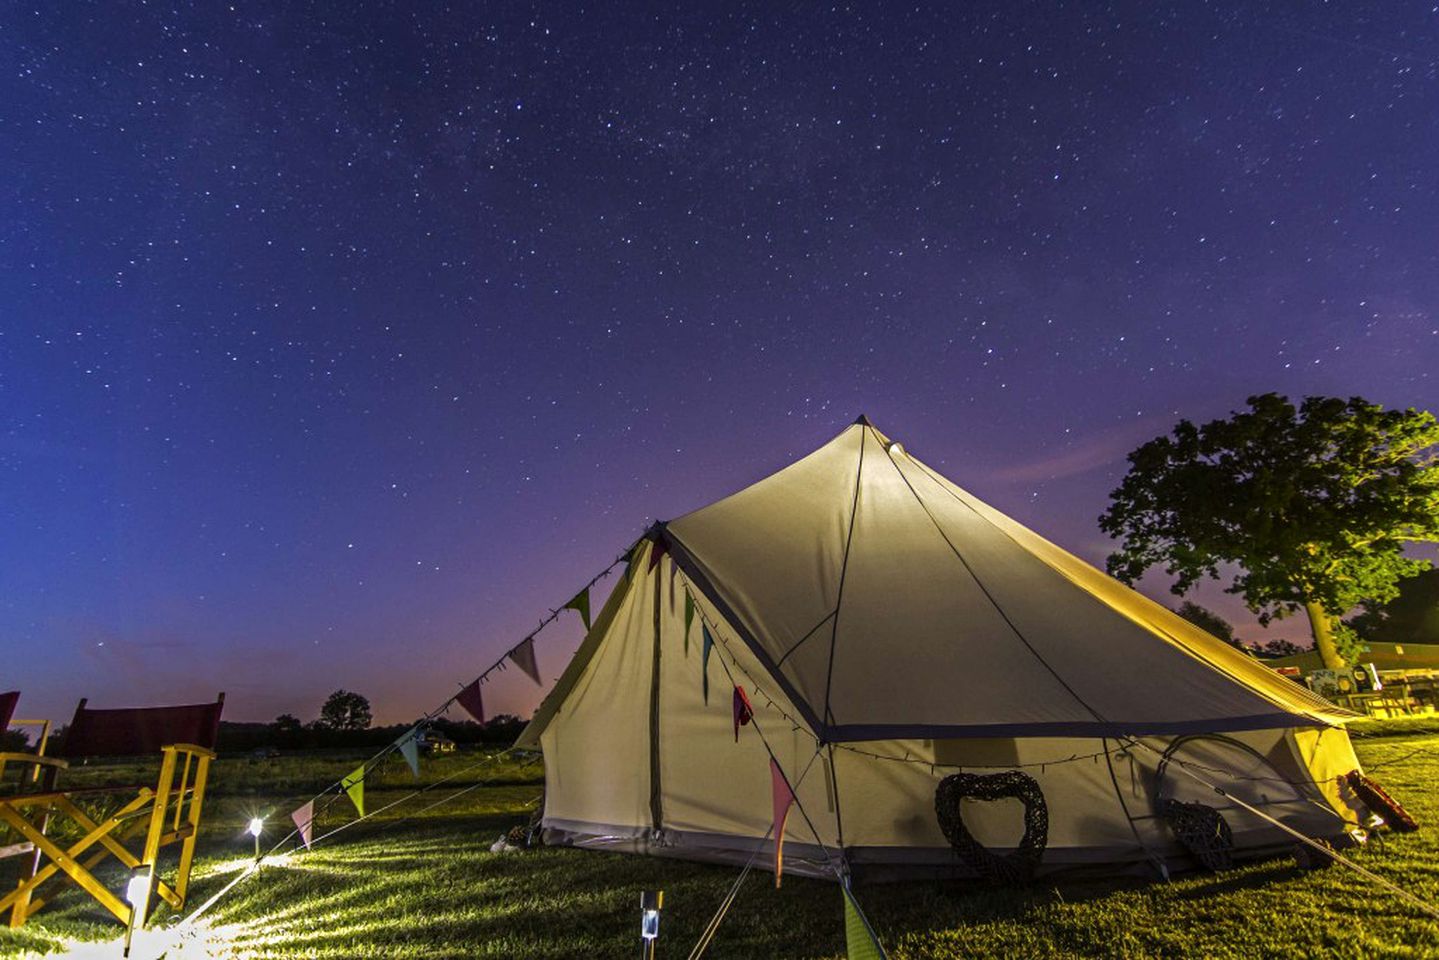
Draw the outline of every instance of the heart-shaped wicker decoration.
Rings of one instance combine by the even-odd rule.
[[[983,877],[998,882],[1022,882],[1030,879],[1041,860],[1047,843],[1048,813],[1042,790],[1034,778],[1019,770],[986,775],[960,773],[945,777],[936,787],[935,802],[937,820],[944,834],[962,860]],[[1014,798],[1023,802],[1025,830],[1016,851],[1006,854],[996,854],[977,841],[963,823],[960,811],[960,801],[965,798],[987,801]]]

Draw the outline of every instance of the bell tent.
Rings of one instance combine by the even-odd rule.
[[[1189,867],[1208,855],[1195,844],[1194,827],[1224,836],[1221,857],[1269,854],[1296,843],[1267,817],[1313,838],[1342,838],[1364,810],[1342,782],[1358,766],[1343,723],[1352,716],[1059,548],[936,473],[862,418],[820,449],[744,490],[648,531],[631,552],[626,571],[520,742],[541,747],[545,760],[544,839],[549,843],[729,862],[771,861],[776,820],[784,835],[784,870],[813,875],[971,875],[1026,853],[1041,874],[1078,867],[1108,872]],[[799,812],[785,821],[776,815],[775,791],[792,788]]]

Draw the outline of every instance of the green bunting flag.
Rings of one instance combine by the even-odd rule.
[[[686,658],[688,655],[690,634],[695,612],[695,604],[692,595],[686,590],[684,613],[684,643]]]
[[[577,611],[580,615],[587,631],[591,628],[591,621],[589,588],[587,587],[565,604],[561,609],[571,609]]]
[[[363,763],[344,779],[341,784],[359,813],[360,817],[364,817],[364,785],[365,767]]]
[[[847,960],[887,960],[886,955],[846,884],[841,884],[844,901],[844,912]]]
[[[708,662],[714,642],[707,625],[702,623],[703,646],[702,659],[702,686],[704,701],[707,705],[709,688],[708,673]]]

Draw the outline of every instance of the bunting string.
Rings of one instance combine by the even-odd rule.
[[[489,765],[513,753],[513,748],[484,756],[484,758],[475,763],[431,783],[418,788],[378,809],[370,811],[367,815],[343,823],[317,837],[311,842],[311,846],[338,834],[443,785]],[[491,784],[491,780],[480,780],[460,792],[441,799],[438,803],[406,815],[386,824],[386,828],[418,816],[438,805],[448,802],[474,789]],[[541,761],[537,757],[520,766],[518,770],[526,770]]]
[[[374,769],[392,752],[403,751],[405,742],[410,739],[412,731],[388,744],[349,774],[330,784],[297,808],[292,814],[294,827],[216,894],[176,925],[176,929],[192,923],[243,880],[257,871],[264,858],[272,856],[296,837],[310,838],[314,825],[342,796],[349,796],[359,809],[363,801],[354,799],[356,786],[362,798],[364,775]],[[544,617],[533,631],[458,691],[425,715],[414,727],[418,730],[443,714],[457,702],[468,709],[472,703],[479,711],[478,721],[484,714],[478,688],[493,672],[504,668],[505,663],[522,647],[527,647],[533,665],[533,641],[540,632],[574,604],[581,594],[585,596],[584,607],[588,607],[589,591],[619,565],[630,562],[638,540],[587,582],[570,602]],[[373,816],[465,772],[461,771],[433,784],[427,785],[396,802],[371,812]],[[306,843],[306,848],[367,818],[361,809],[361,817]],[[539,684],[538,671],[526,669]]]
[[[1075,753],[1050,759],[999,764],[987,763],[949,763],[925,760],[914,756],[898,756],[868,749],[851,743],[837,742],[830,745],[835,749],[877,760],[909,764],[937,771],[943,769],[956,771],[990,769],[1002,770],[1043,768],[1083,761],[1095,761],[1106,756],[1107,751],[1099,750],[1087,753]],[[785,709],[738,659],[728,645],[729,641],[716,629],[713,638],[716,645],[722,646],[734,666],[748,682],[756,697],[762,697],[766,704],[790,724],[793,730],[820,742],[808,723]],[[1185,764],[1215,775],[1222,775],[1237,781],[1286,784],[1297,789],[1306,786],[1321,787],[1326,784],[1342,781],[1347,773],[1320,779],[1296,780],[1279,776],[1243,775],[1204,765],[1196,761],[1174,758],[1173,763]],[[690,592],[691,585],[686,577],[683,584],[687,600],[694,605],[703,625],[712,623]],[[1396,761],[1368,765],[1365,769],[1376,769]]]
[[[511,659],[517,650],[528,645],[532,657],[533,641],[536,635],[560,616],[569,606],[565,605],[542,619],[536,629],[480,673],[477,677],[424,716],[416,725],[421,727],[442,715],[453,705],[464,700],[472,689],[476,698],[473,702],[478,706],[479,686],[495,671],[503,668],[507,659]],[[353,773],[327,787],[314,796],[309,802],[327,798],[317,816],[322,816],[340,796],[345,794],[345,784],[353,777]],[[610,574],[616,566],[627,562],[633,554],[633,545],[619,555],[584,585],[579,592],[587,594],[601,580]],[[401,748],[401,739],[389,744],[363,763],[357,770],[361,775],[373,769],[391,753]],[[282,838],[272,852],[299,834],[298,826]],[[532,676],[539,682],[536,671]]]
[[[713,638],[714,646],[723,650],[718,659],[732,688],[738,686],[737,678],[731,670],[728,660],[734,657],[724,633],[709,617],[702,604],[696,603],[696,612],[706,636]],[[794,808],[798,810],[828,866],[834,871],[837,878],[843,881],[846,873],[842,852],[837,856],[829,850],[797,794],[793,801]],[[757,715],[749,720],[771,760],[793,792],[794,784],[784,772]],[[692,590],[688,578],[683,578],[682,585],[687,595]],[[812,732],[807,731],[816,742],[817,750],[810,763],[819,755],[819,742]],[[753,679],[735,659],[735,665],[753,683]],[[675,565],[672,576],[682,576],[682,572]],[[803,729],[796,724],[795,730]]]

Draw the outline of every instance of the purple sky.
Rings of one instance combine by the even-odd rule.
[[[703,4],[664,18],[608,3],[586,11],[513,5],[204,5],[195,10],[120,3],[0,9],[0,642],[7,653],[0,688],[22,688],[21,712],[65,719],[81,695],[101,705],[187,700],[227,690],[230,719],[313,718],[324,695],[340,685],[368,694],[383,720],[409,719],[489,663],[657,518],[673,517],[759,478],[830,438],[860,412],[959,484],[1095,562],[1109,549],[1095,522],[1133,447],[1185,418],[1220,417],[1255,392],[1360,394],[1390,406],[1439,407],[1439,98],[1433,9],[1391,6],[1378,18],[1326,7],[948,4],[908,11]],[[528,710],[535,689],[515,670],[487,689],[494,707]],[[577,635],[571,622],[538,644],[543,673],[555,677]],[[1237,619],[1243,607],[1212,588],[1198,598]]]

